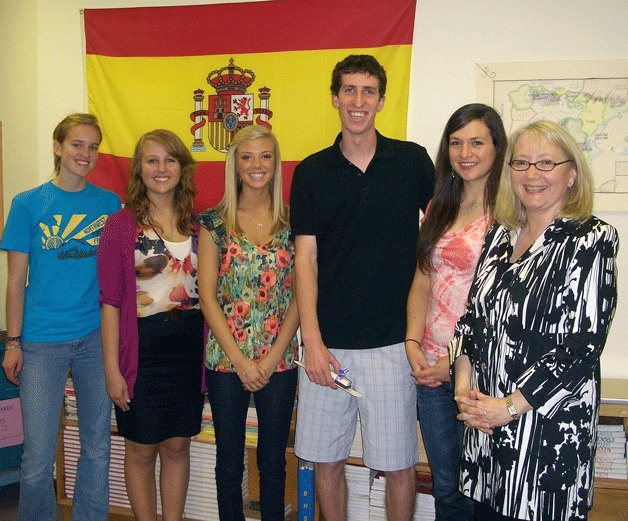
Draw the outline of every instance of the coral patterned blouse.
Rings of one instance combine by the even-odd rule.
[[[433,271],[430,273],[431,277],[429,306],[427,311],[423,341],[423,349],[428,363],[432,365],[441,357],[448,355],[448,345],[453,338],[456,323],[464,313],[468,295],[474,276],[477,263],[487,230],[487,220],[483,215],[455,232],[444,234],[435,246],[432,259]]]
[[[258,246],[250,241],[242,234],[235,232],[227,234],[224,221],[217,210],[211,209],[204,212],[199,219],[201,225],[209,231],[220,252],[219,273],[217,284],[217,299],[224,312],[232,334],[245,356],[255,361],[267,355],[276,338],[293,296],[292,288],[294,244],[290,239],[290,227],[283,227],[268,244]],[[207,358],[206,364],[207,368],[223,372],[237,372],[210,330],[208,335],[206,349]],[[297,340],[295,335],[276,370],[281,371],[294,368],[297,348]]]

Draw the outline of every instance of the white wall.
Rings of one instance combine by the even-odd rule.
[[[411,79],[408,138],[426,146],[433,158],[444,125],[450,114],[460,106],[475,100],[475,63],[525,61],[628,59],[626,28],[628,4],[625,0],[486,0],[479,2],[456,0],[418,0]],[[6,212],[15,194],[48,178],[52,170],[50,134],[57,122],[70,112],[87,109],[86,91],[84,83],[83,30],[79,10],[87,4],[90,8],[217,3],[228,3],[228,0],[172,0],[168,1],[128,0],[0,0],[0,119],[4,124],[4,197]],[[628,313],[628,278],[622,275],[628,267],[628,242],[622,247],[618,261],[620,270],[619,305],[615,322],[602,361],[602,376],[628,379],[628,358],[622,355],[622,349],[628,340],[628,327],[621,319]],[[628,241],[628,212],[608,212],[597,214],[619,229],[620,239]],[[4,261],[0,261],[0,284],[5,284],[6,270]]]

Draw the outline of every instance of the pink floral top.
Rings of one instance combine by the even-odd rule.
[[[201,215],[199,221],[210,233],[220,252],[220,264],[217,285],[217,299],[223,310],[232,333],[245,356],[255,361],[267,355],[274,343],[293,296],[292,287],[294,244],[290,239],[290,229],[284,226],[269,243],[261,246],[255,245],[243,235],[233,232],[227,235],[223,219],[215,209],[209,209]],[[206,363],[207,368],[224,372],[236,371],[210,330],[207,338]],[[297,340],[295,335],[276,370],[281,371],[294,368],[297,349]]]
[[[487,230],[487,220],[483,216],[454,232],[443,235],[433,250],[430,297],[426,318],[423,342],[423,350],[429,364],[433,365],[437,359],[448,354],[448,345],[453,338],[457,321],[464,313],[468,295],[474,276],[476,267]]]

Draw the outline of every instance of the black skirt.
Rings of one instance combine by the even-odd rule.
[[[139,345],[139,359],[137,380],[134,386],[134,396],[129,405],[130,410],[125,412],[116,406],[115,411],[119,434],[126,439],[143,444],[155,444],[174,437],[192,437],[200,432],[204,396],[201,390],[201,381],[204,368],[203,321],[202,312],[195,313],[188,311],[172,320],[172,314],[165,313],[138,319]],[[169,320],[160,320],[161,316]]]

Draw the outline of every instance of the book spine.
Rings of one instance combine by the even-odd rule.
[[[299,460],[297,475],[298,487],[298,521],[314,521],[315,517],[314,473],[314,464],[303,460]]]

